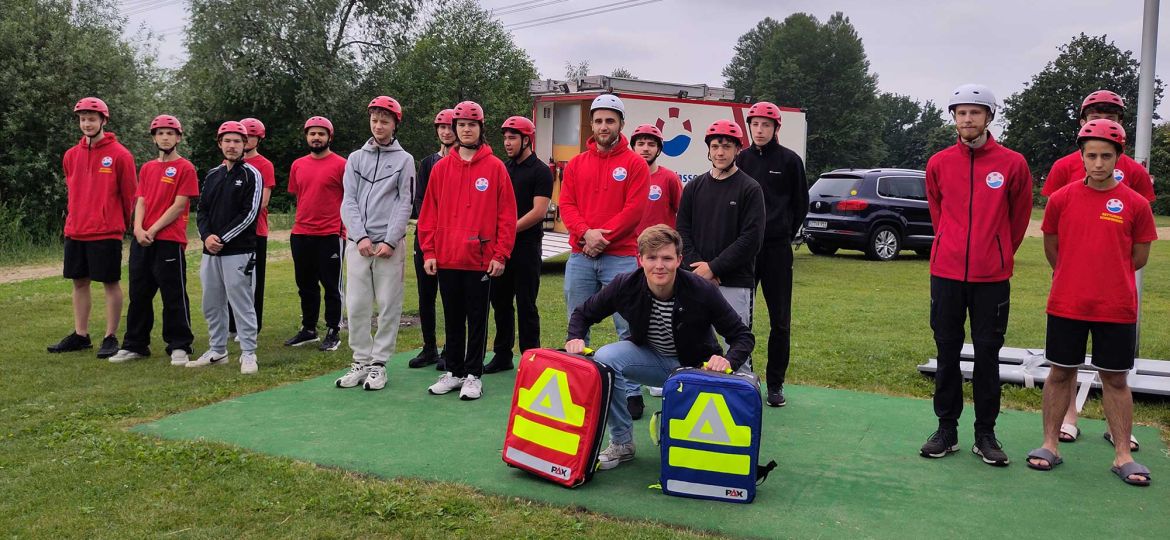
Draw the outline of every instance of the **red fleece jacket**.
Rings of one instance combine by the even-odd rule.
[[[486,144],[481,146],[470,161],[463,160],[456,151],[439,160],[431,170],[418,221],[419,244],[425,260],[436,259],[439,268],[476,271],[486,271],[491,260],[506,263],[514,246],[516,222],[516,203],[511,181],[503,162],[494,156],[490,147]]]
[[[91,148],[84,136],[76,146],[67,150],[63,158],[63,165],[68,195],[67,214],[64,229],[65,236],[73,240],[88,241],[112,239],[122,239],[131,221],[137,188],[136,165],[130,152],[118,142],[114,133],[107,131],[101,139]]]
[[[926,172],[927,195],[935,236],[929,268],[933,276],[968,282],[993,282],[1007,280],[1013,275],[1014,254],[1022,242],[1029,222],[1032,205],[1032,180],[1026,161],[1021,154],[999,145],[989,133],[987,141],[981,148],[973,149],[960,142],[933,155],[928,162]]]
[[[593,137],[587,142],[588,150],[574,157],[565,167],[559,199],[561,219],[570,233],[570,244],[574,253],[582,252],[581,245],[585,232],[590,229],[607,229],[611,231],[604,236],[610,243],[604,252],[612,255],[637,256],[636,228],[645,210],[649,183],[649,170],[645,160],[631,150],[625,136],[621,135],[612,148],[605,152],[599,151]]]

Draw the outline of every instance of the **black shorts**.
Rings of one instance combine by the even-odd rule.
[[[1064,367],[1077,367],[1084,364],[1087,342],[1092,335],[1092,353],[1091,364],[1100,370],[1122,372],[1133,368],[1135,361],[1136,337],[1136,323],[1116,323],[1085,321],[1060,317],[1049,314],[1047,319],[1046,358],[1052,364]]]
[[[120,281],[122,258],[122,240],[106,240],[82,241],[65,238],[64,247],[64,254],[63,277],[70,279],[88,279],[104,283],[114,283]]]

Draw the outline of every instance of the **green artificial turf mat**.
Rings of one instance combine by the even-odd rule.
[[[389,385],[380,392],[334,388],[334,374],[225,401],[136,427],[135,431],[173,439],[204,439],[384,477],[410,477],[467,484],[485,492],[583,508],[617,517],[652,520],[736,536],[775,538],[1067,537],[1162,537],[1170,528],[1170,456],[1154,428],[1140,427],[1134,432],[1144,445],[1135,457],[1153,470],[1153,487],[1128,487],[1109,471],[1113,448],[1102,439],[1104,421],[1081,420],[1081,441],[1061,446],[1065,463],[1047,474],[1026,468],[1025,453],[1042,442],[1039,414],[1006,410],[999,418],[998,434],[1013,463],[1007,468],[988,467],[970,452],[972,411],[969,404],[960,425],[960,453],[938,460],[923,459],[916,451],[935,426],[930,401],[805,386],[787,386],[788,407],[765,410],[761,460],[775,459],[780,465],[759,489],[754,504],[745,505],[670,497],[648,487],[658,481],[659,453],[649,440],[647,418],[658,408],[657,399],[647,398],[647,417],[635,423],[638,457],[614,470],[598,472],[591,483],[570,491],[506,466],[500,458],[515,372],[486,375],[482,400],[463,403],[455,393],[432,397],[425,390],[439,375],[433,368],[410,370],[404,364],[414,353],[400,353],[389,364]]]

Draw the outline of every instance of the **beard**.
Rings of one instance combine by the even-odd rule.
[[[311,153],[318,154],[324,153],[330,149],[331,143],[327,141],[325,142],[313,143],[309,143],[308,145]]]

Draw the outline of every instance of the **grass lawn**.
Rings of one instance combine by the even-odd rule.
[[[236,368],[192,370],[168,366],[155,330],[154,359],[116,366],[87,354],[47,355],[43,348],[70,331],[71,313],[68,283],[56,278],[0,286],[0,322],[8,342],[0,359],[0,529],[15,537],[435,537],[595,537],[668,538],[702,535],[655,524],[624,521],[576,510],[481,494],[458,484],[380,479],[200,441],[164,441],[126,431],[131,426],[177,412],[338,370],[349,363],[346,346],[334,354],[279,346],[297,328],[299,313],[287,244],[271,243],[264,328],[260,338],[260,374],[242,377]],[[928,398],[933,384],[914,369],[934,352],[928,322],[927,261],[915,258],[876,264],[848,252],[832,257],[816,257],[801,249],[796,256],[791,383]],[[1048,276],[1039,239],[1027,239],[1018,258],[1008,346],[1042,347]],[[1156,243],[1146,278],[1142,357],[1170,357],[1170,242]],[[544,345],[557,346],[563,339],[565,323],[560,266],[547,266],[541,290]],[[1138,399],[1135,421],[1159,426],[1165,439],[1170,425],[1170,401]],[[199,309],[198,257],[191,256],[189,275],[198,353],[204,350],[206,331]],[[1040,390],[1005,386],[1004,406],[1035,410],[1040,404]],[[756,308],[758,351],[766,347],[766,311],[760,297]],[[400,332],[399,350],[422,344],[416,327]],[[413,274],[408,263],[406,313],[416,314]],[[612,325],[600,325],[593,334],[599,344],[614,339]],[[1094,397],[1086,407],[1086,416],[1101,417],[1100,400]],[[906,426],[926,437],[933,425]],[[103,312],[100,290],[95,290],[95,314]],[[1028,449],[1017,444],[1008,448],[1014,457]],[[394,400],[390,389],[381,397]]]

